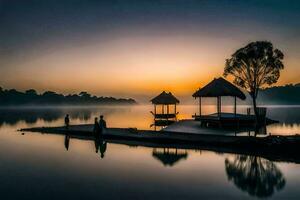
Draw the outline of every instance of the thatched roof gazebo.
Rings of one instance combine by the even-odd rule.
[[[167,119],[171,118],[175,118],[177,114],[176,107],[177,104],[179,104],[179,100],[170,92],[167,92],[163,91],[162,93],[155,97],[151,100],[152,104],[154,104],[154,112],[155,113],[151,112],[154,116],[156,118]],[[161,113],[157,113],[156,105],[161,105]],[[174,112],[170,113],[169,105],[174,105]],[[166,113],[165,110],[165,106],[166,108]]]
[[[166,93],[168,92],[163,91],[162,93],[155,97],[151,100],[152,104],[160,105],[164,105],[177,104],[179,103],[179,100],[170,92]]]
[[[205,86],[196,91],[192,96],[195,98],[199,98],[199,114],[201,117],[201,98],[204,97],[213,97],[217,98],[217,113],[219,117],[221,114],[221,97],[223,96],[227,96],[234,97],[234,113],[236,116],[236,99],[239,98],[244,101],[246,98],[245,94],[238,88],[228,81],[221,77],[216,79],[216,78],[209,83]]]

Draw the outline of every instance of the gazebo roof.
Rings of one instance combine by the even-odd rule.
[[[179,100],[170,92],[168,93],[164,91],[162,93],[152,99],[151,102],[154,104],[175,104],[179,103]]]
[[[246,98],[245,94],[238,88],[228,81],[221,77],[216,79],[216,78],[209,83],[205,86],[196,91],[193,95],[193,97],[213,97],[228,96],[237,97],[243,100],[247,99]]]

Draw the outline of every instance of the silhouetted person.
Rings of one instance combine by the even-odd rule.
[[[102,118],[104,118],[102,114],[100,117],[99,124],[100,130],[100,134],[102,137],[104,130],[105,130],[107,126],[106,125],[106,121]]]
[[[100,127],[98,122],[98,118],[96,117],[94,122],[94,126],[93,131],[95,136],[99,136],[100,132]]]
[[[64,118],[66,129],[70,128],[69,127],[70,120],[69,117],[68,113],[65,117],[65,120]]]

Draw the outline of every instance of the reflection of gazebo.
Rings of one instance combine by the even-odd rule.
[[[180,160],[183,159],[187,159],[187,151],[181,152],[176,149],[174,150],[176,151],[170,151],[170,149],[165,149],[165,148],[161,151],[160,151],[156,149],[153,150],[152,156],[160,161],[165,165],[163,166],[172,166]]]
[[[179,104],[179,100],[170,92],[166,93],[168,92],[163,91],[163,92],[151,100],[152,104],[154,104],[154,112],[150,112],[154,115],[156,125],[158,125],[158,123],[168,125],[170,121],[171,122],[176,120],[177,113],[176,109],[176,105]],[[161,112],[157,110],[157,106],[161,106]],[[170,106],[174,107],[173,108],[173,111],[170,111]]]
[[[214,122],[218,121],[220,125],[221,123],[225,121],[230,121],[234,120],[234,121],[238,120],[238,121],[246,119],[246,121],[253,121],[253,116],[249,116],[238,114],[237,115],[236,105],[237,97],[245,101],[246,97],[242,91],[238,88],[226,80],[221,77],[213,80],[205,86],[196,91],[193,95],[194,98],[199,98],[199,115],[194,116],[196,120],[199,120],[205,122]],[[202,115],[201,108],[201,98],[203,98],[204,97],[212,97],[217,98],[217,113],[212,114],[208,115]],[[221,98],[222,96],[233,97],[234,99],[234,113],[222,113],[221,106]]]

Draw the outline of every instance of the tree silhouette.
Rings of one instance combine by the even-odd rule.
[[[283,53],[279,50],[273,48],[272,42],[262,41],[256,41],[258,42],[253,42],[238,50],[233,54],[231,58],[226,60],[224,72],[225,77],[229,75],[233,76],[235,84],[247,90],[252,98],[253,102],[253,106],[256,118],[258,117],[256,102],[257,95],[259,90],[265,85],[271,85],[277,82],[280,76],[280,72],[284,67],[282,61],[284,57]]]
[[[91,95],[88,93],[84,91],[83,91],[79,93],[79,97],[80,96],[84,98],[91,98]]]
[[[280,191],[285,185],[285,180],[281,172],[274,163],[268,160],[254,156],[237,155],[233,160],[226,158],[225,163],[226,172],[229,180],[234,182],[235,185],[242,190],[248,192],[249,195],[259,197],[267,197],[272,195],[275,190]]]
[[[42,94],[38,94],[34,89],[30,89],[24,92],[21,92],[14,89],[4,90],[0,87],[0,106],[23,105],[87,105],[110,104],[120,104],[129,105],[136,104],[136,101],[133,99],[127,99],[121,98],[119,99],[111,97],[101,97],[93,96],[86,92],[82,92],[78,95],[76,94],[72,94],[64,96],[63,94],[59,94],[55,92],[51,91],[47,91]]]
[[[37,90],[31,89],[27,90],[24,92],[28,95],[30,95],[34,96],[38,95],[36,91]]]

